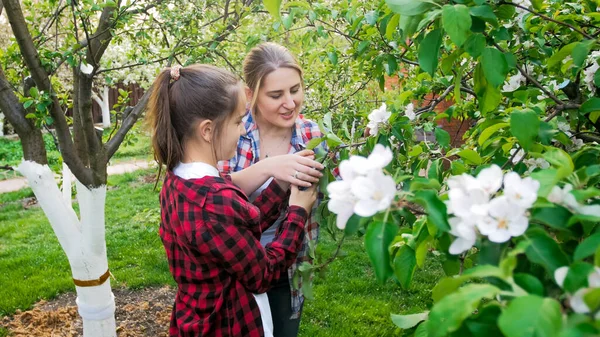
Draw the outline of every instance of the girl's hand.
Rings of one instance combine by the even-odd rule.
[[[293,154],[283,155],[267,158],[262,161],[268,161],[268,169],[272,176],[279,182],[282,187],[287,188],[287,184],[291,184],[304,187],[309,187],[315,183],[317,183],[323,175],[320,171],[325,167],[322,164],[314,160],[314,152],[310,150],[304,150]]]
[[[289,201],[289,205],[292,206],[292,205],[299,206],[303,208],[310,214],[314,203],[317,197],[317,184],[313,184],[312,186],[304,190],[300,191],[296,185],[292,185],[291,190]]]

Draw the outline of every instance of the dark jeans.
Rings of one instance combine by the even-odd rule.
[[[269,301],[274,327],[274,337],[297,337],[299,329],[300,319],[290,319],[292,314],[291,305],[291,293],[289,279],[287,275],[280,279],[276,285],[271,288],[267,293]]]

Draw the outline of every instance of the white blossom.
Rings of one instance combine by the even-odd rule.
[[[570,151],[577,151],[583,147],[584,145],[584,143],[582,139],[576,138],[574,137],[570,139],[573,141],[573,144],[567,147],[567,150]]]
[[[586,314],[590,312],[590,309],[584,301],[584,297],[587,293],[596,288],[600,288],[600,267],[595,266],[588,276],[588,287],[578,289],[575,293],[569,296],[569,304],[575,313]],[[554,277],[557,284],[562,288],[570,267],[564,266],[563,267],[557,268],[554,273]]]
[[[415,120],[416,116],[416,115],[414,111],[414,105],[415,104],[411,103],[407,105],[405,109],[405,116],[409,118],[411,121]]]
[[[460,254],[466,251],[472,247],[475,243],[476,239],[476,233],[474,225],[465,221],[466,220],[456,217],[449,219],[449,223],[451,228],[450,233],[456,237],[449,248],[449,253],[455,255]]]
[[[376,144],[371,154],[367,158],[359,156],[353,156],[349,159],[349,163],[354,171],[358,174],[365,175],[369,172],[375,170],[381,170],[387,166],[391,162],[393,158],[393,154],[390,148],[384,146],[380,144]]]
[[[357,199],[358,199],[354,206],[354,213],[361,216],[366,217],[371,216],[380,211],[386,210],[391,205],[396,193],[396,185],[392,177],[383,173],[382,171],[372,171],[366,176],[358,176],[352,183],[352,192]]]
[[[337,215],[336,225],[339,229],[344,229],[349,218],[354,214],[367,217],[389,208],[396,195],[396,185],[393,178],[383,172],[383,168],[387,166],[393,159],[393,154],[390,149],[378,143],[368,158],[357,156],[352,156],[347,160],[342,161],[339,167],[342,180],[332,182],[326,187],[330,198],[328,205],[329,210]]]
[[[383,103],[380,108],[372,111],[368,116],[368,121],[367,127],[372,131],[369,133],[373,136],[377,135],[379,128],[381,124],[386,124],[391,115],[391,112],[387,111],[387,107],[385,103]]]
[[[520,72],[515,75],[510,77],[509,77],[508,81],[503,85],[502,91],[507,92],[513,92],[526,83],[526,79]]]
[[[585,82],[588,89],[589,90],[593,93],[595,93],[594,77],[596,72],[597,72],[600,67],[596,61],[593,61],[592,65],[584,69],[584,82]]]
[[[529,177],[522,179],[516,172],[509,172],[504,177],[504,194],[510,202],[524,209],[532,208],[531,207],[537,199],[537,192],[540,186],[540,182]]]
[[[512,158],[513,158],[512,160],[513,164],[519,163],[518,162],[522,159],[525,154],[525,153],[522,148],[517,151],[518,150],[514,148],[512,149],[511,149],[509,153]],[[516,151],[516,155],[515,153]]]
[[[490,241],[500,243],[508,241],[512,237],[520,236],[528,229],[528,220],[522,208],[515,204],[506,196],[501,196],[493,199],[490,203],[488,211],[490,216],[485,218],[485,221],[481,221],[476,224],[482,234],[487,235]]]
[[[573,188],[571,184],[566,184],[562,189],[558,186],[554,186],[550,193],[547,197],[548,201],[565,206],[567,208],[573,212],[585,215],[600,217],[600,205],[587,205],[581,204],[577,201],[575,197],[571,192]]]
[[[561,121],[558,121],[557,124],[557,128],[568,136],[570,137],[572,135],[570,131],[571,131],[571,129],[569,123]]]
[[[528,171],[526,172],[530,173],[534,171],[534,170],[538,168],[542,169],[546,169],[550,167],[550,163],[545,160],[546,159],[540,158],[530,158],[532,159],[527,159],[522,162],[528,167]]]

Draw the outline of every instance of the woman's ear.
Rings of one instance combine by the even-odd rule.
[[[208,143],[211,143],[213,138],[214,128],[214,124],[211,120],[207,119],[202,121],[197,125],[196,130],[196,135],[198,138],[203,140]]]
[[[250,103],[252,101],[253,95],[253,91],[247,86],[246,85],[245,90],[246,98],[248,103]]]

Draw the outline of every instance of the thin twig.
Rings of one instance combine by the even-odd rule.
[[[579,33],[589,39],[593,40],[595,38],[590,35],[567,23],[553,19],[543,14],[533,11],[528,8],[515,3],[505,2],[504,1],[499,4],[504,4],[513,6],[522,9],[531,13],[544,19],[569,28],[574,31]]]

